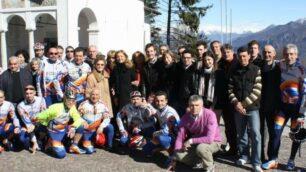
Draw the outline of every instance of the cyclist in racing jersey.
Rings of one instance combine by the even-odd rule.
[[[105,133],[107,137],[107,143],[106,148],[109,150],[113,149],[112,148],[112,142],[114,134],[114,128],[112,124],[110,123],[112,116],[109,112],[108,108],[107,107],[100,99],[100,94],[99,90],[95,89],[91,91],[90,95],[89,100],[86,100],[80,104],[79,108],[78,108],[81,114],[83,119],[88,123],[88,128],[84,130],[83,137],[83,146],[87,154],[90,154],[94,152],[94,148],[91,142],[93,136],[97,134]]]
[[[85,92],[87,76],[91,71],[91,70],[90,66],[86,63],[84,61],[84,57],[85,53],[83,49],[79,47],[74,50],[74,60],[70,63],[67,66],[68,70],[68,74],[66,77],[66,89],[69,89],[77,94],[77,98],[76,99],[77,105],[78,105],[85,100]]]
[[[50,153],[57,158],[64,158],[66,155],[66,151],[62,143],[63,138],[66,134],[71,139],[73,139],[73,143],[77,141],[82,137],[83,129],[87,127],[80,115],[75,106],[76,100],[75,102],[76,97],[75,93],[67,90],[64,96],[64,102],[51,105],[48,109],[40,113],[36,116],[37,120],[43,125],[47,127],[49,139],[47,144],[45,150]],[[81,149],[76,145],[72,144],[69,149],[70,152],[79,153],[77,154],[85,153],[85,151]],[[72,119],[72,124],[70,125],[67,123]]]
[[[5,150],[4,149],[1,145],[1,144],[6,147],[6,150],[11,150],[12,148],[11,138],[15,135],[13,134],[19,134],[20,132],[20,124],[18,118],[17,118],[15,113],[15,109],[12,103],[4,100],[5,98],[4,93],[1,89],[0,92],[0,142],[0,153]],[[11,119],[12,123],[11,122],[7,122],[10,120],[9,119]]]
[[[37,121],[36,119],[36,115],[46,109],[46,104],[44,98],[35,96],[36,92],[34,86],[32,85],[27,85],[24,90],[25,98],[25,100],[19,103],[17,107],[18,115],[19,113],[23,126],[20,133],[19,138],[19,139],[23,144],[26,149],[30,148],[30,141],[32,144],[32,153],[35,154],[36,150],[40,150],[37,139],[42,139],[46,132],[45,127],[41,126]]]
[[[153,133],[155,129],[154,130],[155,121],[153,117],[152,119],[152,115],[156,113],[156,111],[153,107],[153,106],[145,102],[141,96],[141,93],[138,91],[134,91],[130,93],[131,103],[125,105],[117,115],[116,120],[121,135],[120,140],[121,145],[125,145],[132,140],[134,136],[139,137],[137,136],[142,135],[147,139],[152,137],[152,133]],[[123,125],[123,119],[126,119],[126,126]],[[128,144],[131,146],[136,146],[134,145]]]

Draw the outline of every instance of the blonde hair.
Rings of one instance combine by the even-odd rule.
[[[118,50],[117,52],[116,50],[115,56],[117,59],[118,54],[121,53],[125,56],[126,60],[125,60],[124,64],[127,69],[130,69],[134,67],[133,63],[128,59],[128,57],[127,53],[123,50]]]

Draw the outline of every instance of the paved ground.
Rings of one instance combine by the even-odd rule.
[[[140,151],[135,151],[128,155],[119,155],[115,153],[110,153],[99,148],[96,153],[92,155],[73,155],[69,154],[66,158],[61,160],[53,158],[39,151],[36,155],[31,155],[28,151],[14,152],[5,152],[0,155],[0,172],[40,172],[44,171],[51,172],[98,172],[103,171],[107,172],[111,171],[126,172],[152,172],[165,171],[164,161],[166,157],[162,154],[157,155],[149,159],[143,157]],[[240,167],[236,167],[234,163],[235,158],[231,157],[225,158],[217,155],[216,160],[216,172],[222,171],[226,172],[229,171],[236,172],[251,171],[251,165],[242,168]],[[287,158],[289,157],[291,142],[286,131],[282,138],[282,143],[279,161],[284,164],[287,162]],[[296,157],[296,164],[301,170],[306,172],[306,143],[302,147],[302,157]],[[176,171],[180,172],[195,171],[202,171],[200,170],[193,170],[190,168],[181,164],[178,164]],[[284,166],[280,167],[284,169]]]

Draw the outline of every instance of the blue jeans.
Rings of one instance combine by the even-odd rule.
[[[248,138],[248,125],[249,127],[251,136],[251,140],[252,144],[251,143],[252,148],[251,157],[251,163],[256,166],[261,164],[261,144],[260,123],[260,118],[258,110],[254,110],[252,111],[247,111],[247,114],[245,115],[240,114],[239,112],[235,112],[235,118],[237,134],[238,135],[237,140],[238,149],[240,153],[241,158],[245,160],[248,160],[250,156],[249,153],[250,152]]]
[[[166,135],[162,134],[157,137],[159,144],[155,144],[152,142],[151,141],[149,142],[145,145],[144,144],[143,151],[145,155],[152,155],[152,151],[157,148],[166,149],[168,149],[175,144],[175,137],[173,136],[171,137],[170,135]]]

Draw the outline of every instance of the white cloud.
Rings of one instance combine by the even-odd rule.
[[[233,33],[240,33],[252,31],[250,32],[256,32],[261,30],[265,28],[265,26],[263,26],[257,23],[242,23],[238,25],[233,25],[232,30]],[[212,32],[220,32],[221,30],[221,29],[220,25],[212,24],[207,24],[201,23],[200,28],[199,26],[199,31],[203,31],[207,34],[211,33]],[[223,25],[223,32],[225,32],[226,30],[225,25]],[[228,33],[230,32],[230,27],[229,25],[227,29]]]

